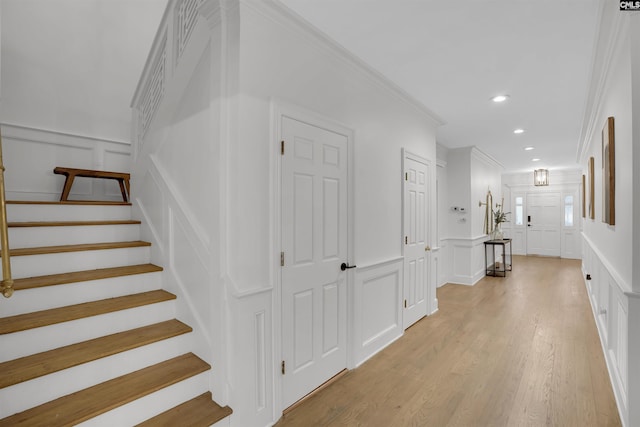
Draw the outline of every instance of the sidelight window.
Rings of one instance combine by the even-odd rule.
[[[524,210],[523,205],[523,197],[519,196],[520,197],[515,197],[515,225],[523,225]]]
[[[574,199],[573,195],[567,195],[564,199],[564,227],[572,227],[574,223]]]

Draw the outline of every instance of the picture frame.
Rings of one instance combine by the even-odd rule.
[[[586,218],[586,177],[583,173],[582,178],[582,218]]]
[[[602,181],[603,179],[602,196],[603,207],[602,216],[602,222],[606,223],[610,225],[615,225],[615,146],[614,123],[614,117],[608,117],[602,131]]]
[[[589,219],[595,219],[595,204],[594,177],[594,173],[595,161],[594,157],[590,157],[588,165],[589,185],[589,202],[588,206],[589,210]]]

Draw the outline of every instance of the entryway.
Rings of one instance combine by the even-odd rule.
[[[347,299],[348,249],[348,155],[349,137],[336,128],[282,115],[280,124],[282,140],[281,173],[281,228],[282,250],[281,258],[282,352],[282,408],[286,408],[347,367]]]
[[[527,193],[527,199],[526,219],[527,227],[527,254],[532,255],[555,256],[559,257],[561,254],[561,241],[560,237],[561,225],[561,201],[560,192],[546,192],[544,193]]]
[[[404,204],[403,208],[404,218],[404,275],[403,328],[407,328],[428,314],[428,306],[429,254],[431,249],[427,244],[428,240],[429,224],[430,200],[428,196],[429,186],[429,166],[427,160],[413,154],[404,151],[403,161],[404,179]]]

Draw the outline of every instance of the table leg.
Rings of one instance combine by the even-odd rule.
[[[61,196],[60,201],[67,201],[75,176],[73,175],[66,175],[66,177]]]

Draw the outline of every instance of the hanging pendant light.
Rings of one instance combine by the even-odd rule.
[[[548,186],[549,184],[549,171],[546,169],[536,169],[538,170],[534,170],[534,185],[537,186]]]

